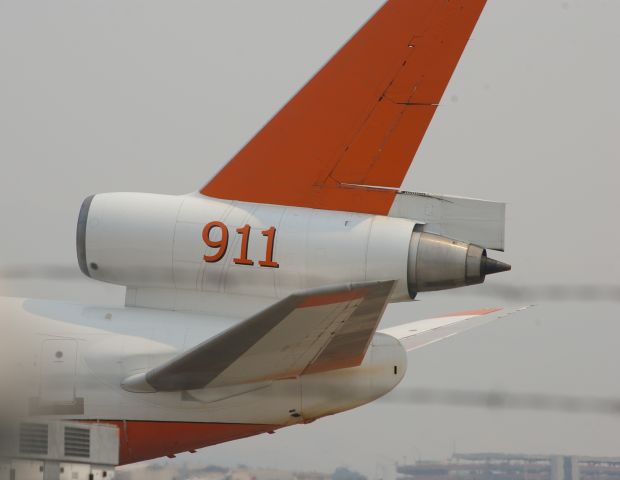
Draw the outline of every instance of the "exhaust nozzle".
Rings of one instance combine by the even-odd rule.
[[[419,292],[442,290],[483,283],[486,275],[498,273],[510,270],[511,266],[507,264],[487,257],[486,250],[478,246],[429,233],[414,232],[411,239],[408,263],[408,278],[409,292],[412,298]]]

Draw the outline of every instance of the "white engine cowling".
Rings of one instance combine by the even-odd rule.
[[[129,287],[179,289],[281,298],[295,291],[327,285],[373,280],[398,280],[391,301],[413,298],[417,292],[481,283],[491,267],[498,263],[487,258],[484,249],[435,235],[417,232],[412,220],[354,213],[246,203],[214,199],[198,195],[177,196],[131,193],[110,193],[88,197],[83,203],[78,220],[77,237],[78,260],[82,272],[94,279]]]

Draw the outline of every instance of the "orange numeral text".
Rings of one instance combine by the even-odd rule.
[[[272,226],[268,229],[261,232],[263,236],[267,237],[266,258],[258,262],[261,267],[279,268],[279,263],[273,261],[273,255],[275,236],[276,232],[276,228]]]
[[[210,255],[204,255],[204,261],[210,263],[215,263],[221,260],[225,255],[228,247],[229,239],[229,232],[228,227],[223,223],[218,221],[214,221],[206,224],[202,232],[202,239],[207,246],[218,251]],[[251,266],[254,265],[254,261],[248,258],[248,252],[251,229],[250,225],[247,224],[242,227],[237,228],[236,231],[241,237],[240,255],[232,260],[234,264]],[[276,228],[273,226],[265,230],[261,231],[262,235],[267,238],[266,247],[265,259],[257,262],[260,267],[279,268],[279,263],[273,260],[276,232]],[[220,233],[218,241],[212,238],[212,231],[219,228]]]
[[[242,236],[241,245],[241,250],[239,258],[234,258],[233,261],[235,264],[246,265],[252,265],[255,263],[253,261],[247,258],[248,252],[248,246],[251,227],[247,223],[244,227],[237,228],[236,232]]]
[[[203,229],[202,236],[204,243],[211,248],[218,249],[216,253],[212,255],[206,255],[203,257],[205,262],[214,263],[222,259],[226,252],[228,245],[228,240],[229,234],[226,225],[218,221],[214,221],[207,224]],[[211,233],[215,229],[220,229],[220,240],[212,240]]]

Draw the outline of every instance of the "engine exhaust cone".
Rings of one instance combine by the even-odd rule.
[[[411,238],[407,268],[409,293],[412,299],[419,292],[436,291],[484,283],[486,275],[507,271],[511,269],[510,265],[487,257],[486,250],[482,247],[430,233],[414,231]]]
[[[511,270],[511,265],[507,264],[506,263],[483,256],[481,260],[481,264],[480,267],[482,276],[499,273]]]

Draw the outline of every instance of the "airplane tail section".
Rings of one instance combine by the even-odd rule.
[[[251,202],[387,215],[458,62],[487,0],[389,0],[352,38],[200,192],[206,196]]]

